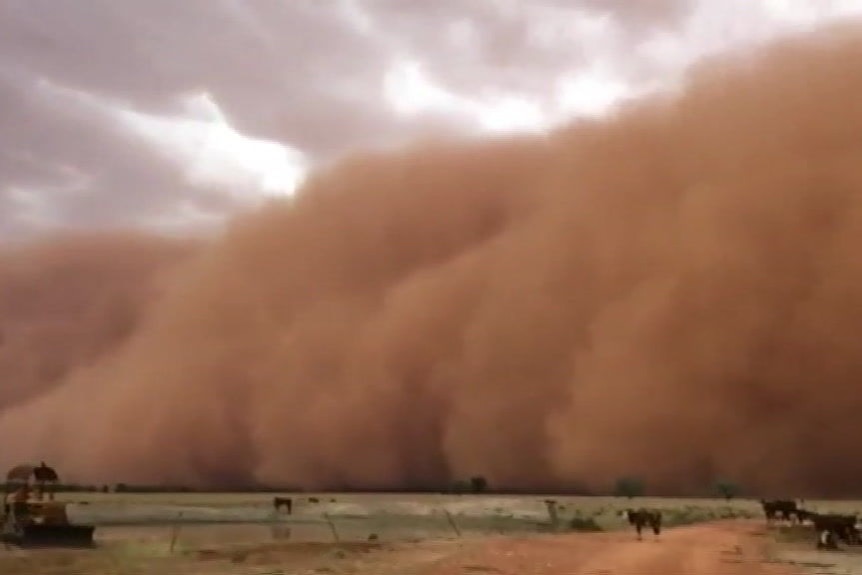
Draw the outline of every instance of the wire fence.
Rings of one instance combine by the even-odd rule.
[[[548,517],[532,514],[493,513],[485,515],[471,515],[451,512],[444,508],[436,508],[420,514],[395,513],[383,511],[361,514],[342,513],[326,511],[287,514],[257,507],[249,508],[234,507],[220,508],[193,507],[173,508],[166,506],[130,505],[116,506],[89,505],[70,508],[70,519],[76,523],[95,525],[105,531],[142,533],[147,530],[174,529],[181,527],[183,531],[213,532],[229,528],[234,535],[244,530],[260,538],[260,531],[269,531],[273,539],[290,539],[298,541],[390,541],[449,537],[466,537],[476,534],[498,533],[502,534],[527,533],[551,529]]]
[[[432,502],[362,500],[295,504],[292,513],[275,510],[271,500],[241,503],[219,504],[198,502],[194,504],[129,502],[99,503],[95,502],[74,504],[68,508],[71,522],[96,525],[97,532],[108,536],[119,533],[173,530],[210,537],[229,532],[231,537],[240,538],[247,532],[249,539],[265,538],[311,542],[405,541],[435,538],[455,538],[494,534],[506,535],[543,533],[563,530],[600,531],[623,527],[626,521],[619,516],[619,510],[630,505],[625,501],[600,501],[572,500],[563,502],[536,498],[510,500],[472,499],[462,501]],[[665,521],[668,526],[713,519],[757,516],[759,512],[751,502],[739,502],[732,505],[709,502],[699,504],[658,501],[665,509]]]

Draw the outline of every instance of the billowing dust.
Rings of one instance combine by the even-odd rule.
[[[494,485],[527,488],[606,487],[621,475],[642,474],[654,492],[690,492],[724,476],[751,488],[791,494],[858,492],[862,460],[856,456],[862,421],[862,33],[848,26],[784,42],[755,53],[701,65],[691,73],[681,94],[636,103],[611,119],[574,125],[543,137],[476,143],[421,145],[396,153],[357,155],[315,175],[297,197],[236,219],[224,235],[196,248],[163,239],[130,236],[48,240],[38,247],[8,248],[0,260],[0,392],[0,464],[46,459],[76,480],[218,484],[279,483],[313,488],[427,486],[481,473]]]

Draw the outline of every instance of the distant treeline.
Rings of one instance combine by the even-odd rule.
[[[613,496],[631,498],[649,495],[680,498],[721,496],[729,500],[741,495],[743,491],[738,484],[727,480],[717,480],[712,486],[705,486],[701,493],[680,494],[662,493],[650,493],[644,481],[636,475],[619,478],[615,484],[600,492],[590,490],[580,485],[572,484],[562,488],[555,486],[521,489],[493,485],[483,476],[477,475],[464,479],[455,480],[445,486],[392,486],[372,488],[343,485],[328,486],[324,489],[312,490],[285,485],[281,486],[251,485],[196,487],[177,485],[145,485],[125,483],[90,485],[66,483],[55,486],[53,491],[77,493],[304,493],[326,492],[333,493],[393,493],[416,494],[485,494],[508,495],[583,496]],[[10,491],[13,486],[7,485],[5,490]]]
[[[74,484],[58,484],[50,487],[50,490],[57,492],[99,492],[103,490],[103,487],[99,486],[95,486]],[[12,484],[6,483],[2,484],[4,491],[9,492],[16,490],[20,487],[19,483]]]
[[[187,486],[165,485],[139,485],[123,483],[110,485],[57,484],[51,487],[53,492],[82,493],[204,493],[251,493],[255,492],[266,493],[295,492],[300,490],[295,489],[261,486],[243,486],[231,488],[220,487],[216,488],[194,488]],[[19,485],[1,484],[7,492],[16,489]]]
[[[64,483],[53,486],[52,490],[56,492],[81,493],[305,493],[327,492],[334,493],[394,493],[417,494],[473,494],[528,495],[535,494],[537,490],[523,489],[491,489],[486,479],[480,475],[464,480],[457,480],[446,486],[432,486],[406,487],[392,486],[377,488],[358,487],[345,485],[333,486],[319,490],[312,490],[291,486],[241,485],[229,487],[194,487],[178,485],[150,485],[123,483],[95,485]],[[565,490],[550,490],[547,492],[559,495],[594,495],[585,490],[576,488]],[[6,490],[11,491],[14,487],[7,484]]]

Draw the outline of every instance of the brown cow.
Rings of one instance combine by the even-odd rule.
[[[642,508],[637,510],[628,509],[621,512],[620,515],[626,518],[631,525],[635,526],[637,533],[638,540],[642,540],[642,531],[644,527],[648,525],[652,530],[657,539],[661,531],[662,519],[662,515],[660,511],[656,510],[647,510]]]

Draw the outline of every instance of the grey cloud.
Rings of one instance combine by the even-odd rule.
[[[378,20],[381,30],[396,37],[414,53],[422,55],[434,75],[449,84],[468,92],[491,87],[499,90],[539,94],[548,92],[554,72],[576,69],[590,64],[597,51],[603,51],[603,57],[616,57],[623,66],[630,57],[630,45],[649,38],[656,31],[676,27],[688,13],[691,3],[686,0],[578,0],[574,1],[546,0],[527,2],[480,0],[441,0],[430,6],[423,3],[394,0],[367,0],[365,4]],[[604,29],[597,28],[602,20],[607,23]]]
[[[22,234],[28,225],[20,210],[20,189],[40,190],[40,200],[62,224],[81,227],[132,224],[172,213],[181,203],[208,211],[230,211],[242,207],[221,189],[200,190],[187,183],[181,169],[95,112],[46,97],[37,87],[44,80],[100,97],[114,98],[143,113],[172,115],[179,93],[203,90],[210,92],[238,131],[251,136],[278,140],[302,150],[316,160],[327,160],[357,147],[392,144],[422,133],[465,131],[459,119],[439,116],[397,117],[382,101],[383,77],[398,56],[421,58],[433,76],[458,93],[473,94],[484,88],[546,94],[554,74],[584,63],[582,39],[566,36],[535,42],[536,24],[545,13],[574,17],[573,5],[608,11],[627,30],[641,23],[671,25],[679,15],[680,0],[649,3],[617,2],[539,0],[534,3],[470,0],[454,1],[341,0],[337,1],[229,0],[85,0],[61,3],[51,0],[0,0],[0,237]],[[86,183],[86,189],[73,191],[77,177]]]

